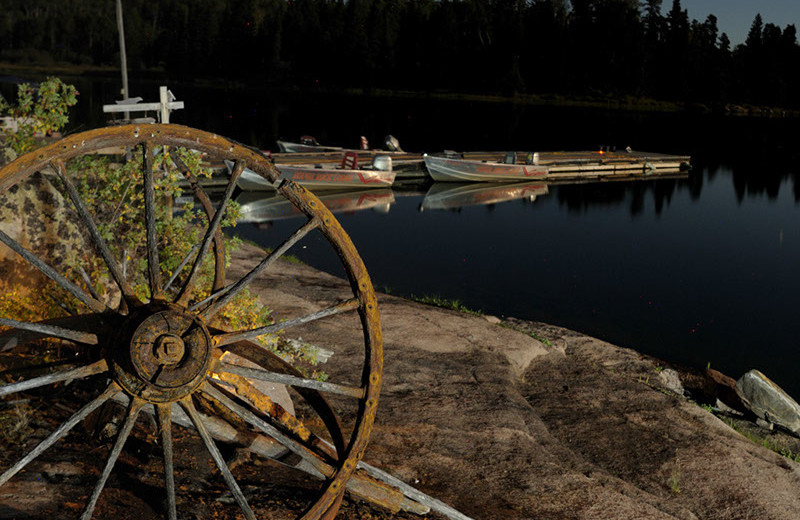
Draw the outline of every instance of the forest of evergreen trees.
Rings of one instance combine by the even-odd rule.
[[[745,43],[733,47],[727,35],[719,31],[715,15],[701,21],[691,19],[678,0],[663,15],[662,0],[344,0],[123,0],[129,67],[134,70],[160,69],[173,76],[250,79],[303,87],[317,85],[324,88],[361,87],[501,94],[525,93],[568,96],[627,96],[719,106],[733,103],[800,108],[800,50],[794,25],[781,28],[756,16]],[[5,0],[0,17],[0,61],[23,63],[67,62],[88,65],[118,65],[118,44],[114,0]]]

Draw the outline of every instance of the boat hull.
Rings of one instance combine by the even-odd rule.
[[[435,181],[444,182],[494,182],[530,180],[545,177],[549,171],[546,166],[510,164],[491,162],[424,155],[424,161],[429,174]]]

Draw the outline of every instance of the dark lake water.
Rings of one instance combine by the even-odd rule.
[[[491,314],[538,320],[564,326],[671,361],[700,368],[710,365],[736,378],[751,367],[760,369],[798,398],[800,383],[795,376],[800,356],[795,328],[800,306],[800,133],[797,119],[739,118],[702,115],[623,112],[601,109],[536,107],[503,104],[269,92],[255,88],[233,89],[170,85],[187,109],[174,114],[172,121],[213,131],[265,149],[274,148],[274,139],[311,134],[327,144],[354,146],[363,134],[375,145],[391,132],[407,150],[423,151],[492,149],[545,150],[595,149],[599,145],[692,155],[694,168],[685,179],[550,186],[535,197],[447,210],[424,208],[426,188],[396,191],[387,211],[354,211],[337,215],[359,250],[376,285],[399,295],[439,295]],[[84,82],[77,119],[88,127],[102,124],[101,105],[113,99],[115,88],[104,82]],[[275,246],[300,225],[300,220],[286,219],[259,226],[241,225],[238,233],[265,246]],[[310,236],[291,252],[311,265],[338,273],[338,263],[319,237]],[[133,94],[155,100],[158,84],[134,85]]]

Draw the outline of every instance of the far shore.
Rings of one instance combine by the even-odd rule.
[[[164,69],[129,70],[129,77],[136,80],[161,84],[166,81],[191,84],[211,89],[216,88],[265,88],[277,92],[362,96],[381,98],[403,98],[427,100],[514,104],[530,106],[542,106],[572,108],[583,108],[638,112],[683,112],[748,117],[800,117],[800,111],[771,106],[737,105],[713,106],[630,96],[571,96],[543,93],[476,93],[441,90],[425,91],[400,90],[388,88],[357,88],[333,85],[305,87],[289,83],[277,82],[247,82],[242,80],[213,77],[196,77],[189,80],[172,76]],[[119,69],[113,66],[100,66],[65,63],[41,64],[27,64],[0,62],[0,76],[24,76],[36,79],[43,79],[50,76],[56,76],[66,81],[85,80],[89,78],[119,79]]]

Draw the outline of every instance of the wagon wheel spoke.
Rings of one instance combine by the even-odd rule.
[[[82,265],[79,265],[78,268],[82,278],[89,292],[94,299],[100,300],[99,296],[94,288],[93,283],[90,278],[88,274]]]
[[[233,412],[237,416],[267,435],[309,463],[318,471],[326,477],[330,477],[333,473],[333,468],[314,453],[299,442],[293,439],[279,430],[274,426],[249,410],[235,402],[218,389],[207,383],[203,388],[202,392],[212,398]]]
[[[222,296],[207,308],[200,312],[199,314],[204,320],[209,321],[233,298],[244,289],[265,269],[271,265],[276,261],[292,247],[320,224],[318,219],[313,218],[297,230],[278,247],[268,255],[255,267],[250,272],[237,282],[229,286],[222,290]]]
[[[342,459],[346,450],[346,444],[343,431],[338,417],[323,394],[316,390],[297,386],[293,388],[321,420],[335,446],[334,459]],[[220,359],[224,361],[228,358],[227,353],[235,355],[266,371],[292,375],[303,379],[302,373],[277,355],[252,342],[245,341],[232,344],[223,348],[226,352]],[[236,375],[216,374],[213,378],[213,382],[216,383],[217,377],[225,383],[234,387],[237,395],[243,395],[240,389],[236,382],[237,378],[252,386],[245,378]],[[295,431],[294,426],[279,419],[281,423],[291,431]],[[307,442],[308,438],[303,438],[303,442]],[[326,449],[325,453],[330,454]]]
[[[125,299],[128,305],[135,305],[139,302],[129,284],[123,275],[119,265],[101,235],[95,222],[74,185],[68,177],[65,164],[62,160],[56,159],[49,164],[56,172],[66,189],[69,197],[72,201],[81,219],[88,230],[95,244],[109,271],[122,292]]]
[[[87,313],[80,315],[70,315],[33,322],[0,318],[0,326],[9,327],[0,332],[0,352],[12,350],[22,345],[31,344],[37,341],[48,338],[58,338],[85,345],[101,344],[100,334],[109,326],[111,315],[104,313]]]
[[[189,262],[194,254],[196,253],[200,246],[200,244],[194,244],[187,253],[179,265],[172,274],[164,286],[163,291],[166,292],[172,285]]]
[[[145,211],[146,245],[147,251],[148,277],[151,299],[159,300],[163,299],[157,236],[156,231],[156,219],[153,165],[153,147],[151,141],[146,141],[142,144],[143,162],[143,180]]]
[[[286,453],[293,453],[301,457],[305,471],[323,478],[332,475],[335,470],[334,465],[343,455],[344,448],[330,443],[307,428],[304,423],[278,406],[278,410],[272,409],[262,410],[253,404],[250,384],[245,378],[229,373],[216,372],[210,379],[207,386],[216,390],[213,395],[207,393],[205,397],[215,400],[230,411],[223,415],[233,414],[233,421],[230,416],[223,419],[233,428],[239,429],[245,424],[249,424],[259,430],[261,434],[286,450],[280,457],[285,457]],[[335,437],[342,433],[329,431],[330,436]],[[229,385],[234,392],[229,394]],[[291,466],[299,467],[296,461]],[[280,458],[269,457],[279,461]]]
[[[90,498],[81,517],[81,520],[90,520],[98,499],[122,449],[128,437],[134,426],[139,413],[145,402],[137,399],[132,399],[129,406],[125,422],[122,428],[119,432],[114,445],[110,452],[103,470],[97,482]]]
[[[106,360],[101,360],[85,366],[36,377],[18,382],[0,386],[0,396],[9,395],[15,393],[29,390],[43,386],[63,381],[69,380],[80,379],[108,371],[108,365]]]
[[[120,388],[116,384],[111,384],[102,394],[83,407],[54,431],[44,440],[4,473],[0,477],[0,487],[4,484],[12,477],[29,463],[67,434],[73,427],[83,420],[91,413],[119,392]]]
[[[243,512],[248,520],[256,520],[254,513],[248,504],[239,486],[235,480],[217,447],[210,435],[202,419],[199,415],[192,402],[190,396],[180,401],[182,407],[186,412],[200,435],[206,447],[220,471],[225,481]]]
[[[221,362],[214,372],[232,374],[262,381],[275,383],[298,388],[305,388],[360,399],[364,397],[364,388],[319,381],[270,371],[249,368]]]
[[[171,426],[172,418],[171,404],[165,404],[156,407],[157,414],[164,459],[165,483],[165,487],[167,495],[167,500],[168,520],[177,520],[177,514],[175,490]]]
[[[359,302],[357,298],[351,298],[340,303],[310,314],[250,330],[227,333],[223,333],[213,336],[217,346],[223,346],[244,340],[250,340],[262,335],[271,334],[293,327],[305,324],[327,317],[332,316],[354,310],[359,307]]]
[[[177,153],[172,153],[170,157],[176,166],[183,174],[189,183],[194,196],[200,203],[209,221],[212,220],[216,212],[212,203],[208,196],[196,177],[186,165]],[[222,288],[224,284],[225,275],[224,262],[224,245],[221,231],[218,227],[214,237],[214,246],[217,265],[216,266],[214,282],[212,290],[216,291]]]
[[[0,241],[5,244],[23,258],[30,264],[36,268],[92,310],[96,312],[103,312],[111,310],[103,303],[97,300],[59,273],[43,260],[28,250],[23,247],[15,240],[0,229]]]
[[[187,280],[177,298],[177,303],[181,304],[185,304],[190,297],[198,274],[203,261],[215,236],[226,210],[228,204],[231,198],[238,179],[245,167],[244,161],[237,161],[231,174],[222,202],[216,211],[208,226],[197,255]]]
[[[99,342],[96,334],[89,333],[70,329],[54,325],[46,324],[41,322],[37,323],[27,322],[3,318],[0,318],[0,326],[5,326],[27,331],[39,333],[49,337],[58,338],[73,341],[90,345],[95,345]]]

